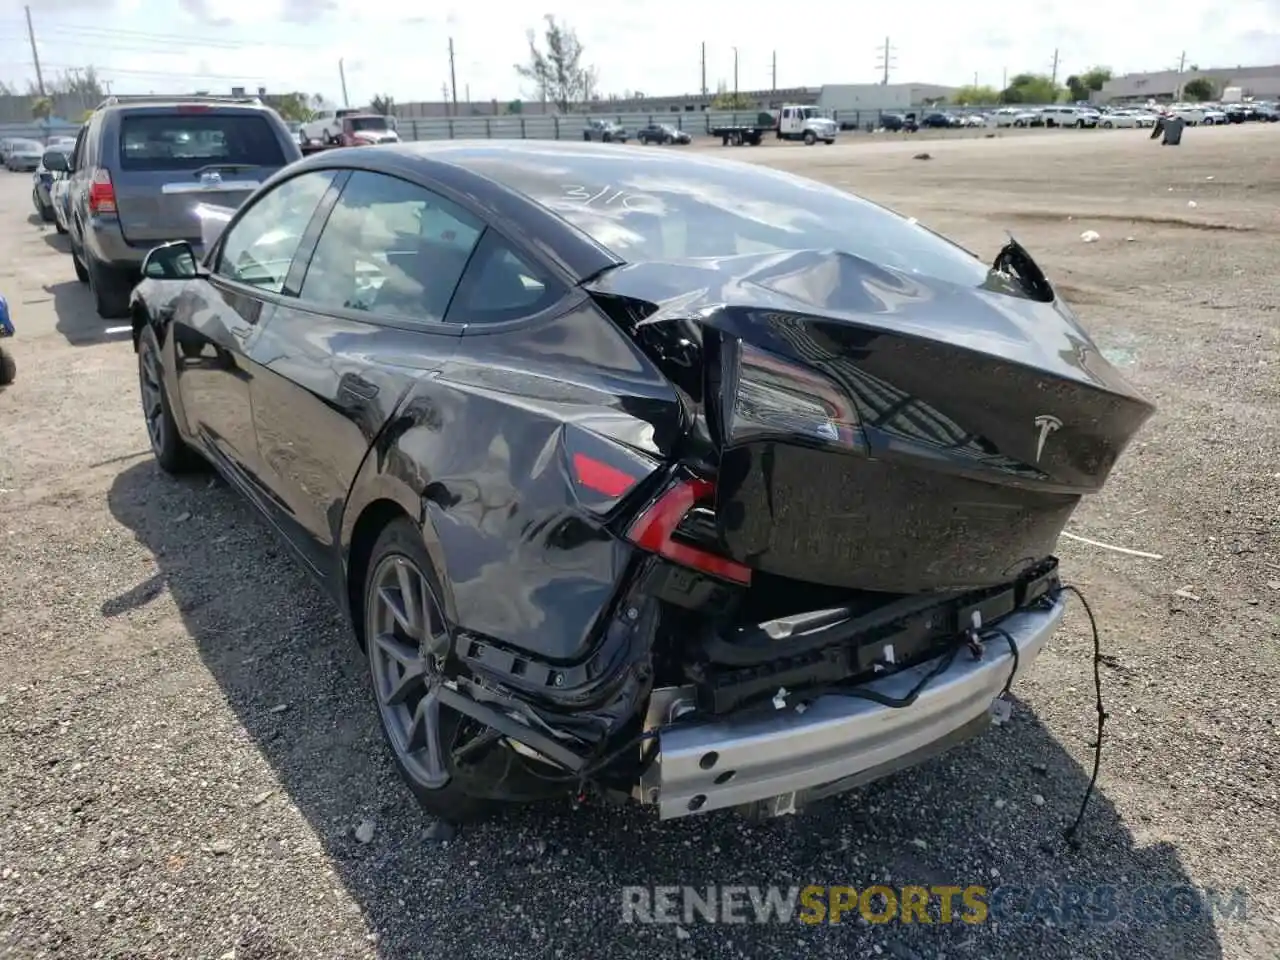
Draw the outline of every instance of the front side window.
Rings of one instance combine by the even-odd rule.
[[[257,200],[226,232],[215,271],[219,276],[273,293],[281,292],[303,235],[334,176],[333,170],[307,172],[283,182]]]
[[[360,171],[353,173],[322,230],[300,292],[301,299],[327,308],[365,311],[379,316],[441,322],[485,225],[452,202],[417,185],[385,175]]]

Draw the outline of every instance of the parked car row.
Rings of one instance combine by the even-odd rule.
[[[1164,116],[1176,116],[1190,125],[1217,125],[1250,121],[1280,121],[1280,105],[1268,102],[1252,102],[1245,104],[1199,104],[1177,103],[1166,105],[1128,106],[1094,106],[1086,104],[1061,104],[1033,107],[1008,106],[985,112],[964,112],[940,109],[918,113],[888,113],[881,116],[881,128],[887,131],[913,132],[922,129],[989,127],[998,128],[1063,127],[1078,128],[1151,128]]]

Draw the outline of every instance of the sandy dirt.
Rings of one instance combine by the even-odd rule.
[[[1180,149],[1159,148],[1143,131],[1052,131],[1026,136],[856,139],[829,147],[703,148],[817,177],[915,216],[989,258],[1010,230],[1034,253],[1108,355],[1159,408],[1104,490],[1076,513],[1072,534],[1162,556],[1130,557],[1065,538],[1059,547],[1067,578],[1085,591],[1103,632],[1108,729],[1102,774],[1077,852],[1064,848],[1059,832],[1074,815],[1090,771],[1094,718],[1087,623],[1079,608],[1019,685],[1013,721],[941,758],[795,817],[754,826],[725,813],[660,825],[644,810],[563,806],[518,811],[443,842],[396,778],[380,738],[361,659],[338,615],[241,501],[208,477],[179,482],[160,475],[147,450],[128,335],[95,317],[60,237],[32,216],[29,176],[0,173],[0,282],[17,324],[18,383],[0,393],[0,937],[0,957],[148,958],[669,957],[1272,957],[1280,954],[1275,881],[1280,865],[1280,312],[1280,124],[1189,130]],[[981,925],[637,926],[620,923],[623,884],[852,884],[883,882],[1017,887],[1020,891],[1111,885],[1125,904],[1156,893],[1121,921],[1092,924],[1050,914]],[[1247,917],[1167,916],[1167,890],[1181,884],[1245,892]],[[353,835],[366,820],[374,832],[366,844]]]

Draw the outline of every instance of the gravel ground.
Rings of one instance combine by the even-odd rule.
[[[898,207],[990,256],[1010,229],[1036,253],[1107,351],[1160,408],[1103,493],[1080,510],[1071,528],[1077,535],[1163,555],[1158,562],[1062,541],[1065,575],[1088,593],[1109,655],[1103,677],[1111,717],[1101,779],[1076,853],[1059,842],[1088,779],[1094,723],[1087,625],[1079,609],[1018,687],[1013,721],[937,760],[791,818],[758,825],[717,814],[662,825],[641,810],[557,805],[520,811],[443,841],[397,780],[377,731],[362,661],[339,617],[236,496],[208,478],[179,482],[160,476],[146,451],[128,338],[97,320],[54,231],[31,219],[27,176],[0,176],[0,281],[18,324],[19,382],[0,395],[0,532],[5,552],[0,628],[0,956],[111,958],[584,957],[1277,957],[1277,899],[1266,882],[1280,874],[1280,665],[1280,363],[1279,302],[1280,125],[1189,131],[1178,151],[1161,149],[1136,130],[928,142],[931,161],[912,160],[920,145],[879,139],[827,147],[734,151],[733,156],[802,171]],[[622,925],[623,884],[867,884],[1088,885],[1192,885],[1248,891],[1248,918],[1134,922],[804,926]]]

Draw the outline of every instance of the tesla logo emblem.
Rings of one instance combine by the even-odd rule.
[[[221,175],[216,171],[212,171],[201,174],[201,184],[203,187],[210,188],[220,185],[222,181]]]
[[[1062,425],[1061,421],[1052,415],[1039,415],[1034,422],[1038,431],[1036,451],[1036,462],[1039,464],[1044,447],[1049,435],[1057,431]]]

